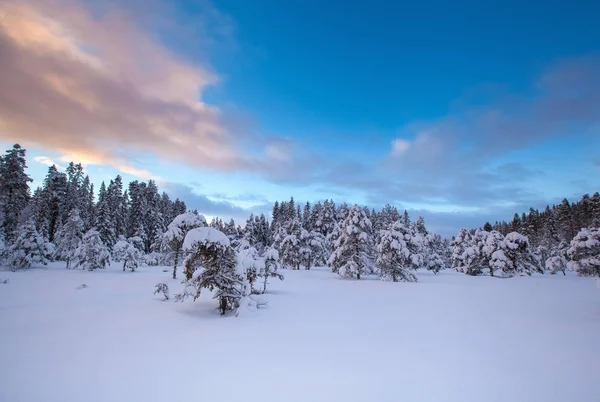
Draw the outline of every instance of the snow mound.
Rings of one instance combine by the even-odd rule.
[[[201,227],[199,228],[193,229],[188,232],[185,238],[183,245],[183,250],[190,250],[194,243],[217,243],[222,245],[226,247],[230,246],[230,241],[228,237],[222,232],[216,229],[209,227]]]

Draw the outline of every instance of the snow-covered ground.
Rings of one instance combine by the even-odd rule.
[[[119,267],[92,272],[68,271],[60,265],[45,269],[33,269],[23,272],[0,272],[0,279],[9,279],[9,284],[0,284],[0,401],[4,402],[235,401],[254,402],[413,401],[508,402],[557,401],[600,402],[600,292],[594,281],[570,275],[522,277],[507,279],[468,276],[447,271],[435,275],[420,271],[417,283],[392,283],[375,280],[343,280],[323,268],[309,271],[285,271],[286,281],[271,280],[268,307],[236,318],[218,316],[216,303],[207,293],[195,303],[162,302],[153,292],[155,283],[166,281],[174,291],[180,282],[158,267],[146,267],[137,272],[121,272]],[[76,289],[85,282],[88,288]]]

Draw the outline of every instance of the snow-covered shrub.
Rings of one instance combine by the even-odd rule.
[[[243,299],[247,298],[251,292],[250,284],[245,276],[245,272],[238,271],[238,267],[235,250],[231,247],[229,238],[221,232],[213,228],[203,227],[188,231],[182,248],[191,252],[184,262],[185,284],[184,291],[176,296],[176,300],[183,300],[188,297],[192,297],[195,301],[200,295],[201,289],[206,288],[215,292],[214,298],[219,300],[219,309],[222,315],[231,310],[239,308]]]
[[[173,221],[168,225],[167,230],[163,235],[162,240],[164,250],[173,254],[173,279],[176,279],[176,273],[184,240],[188,232],[196,228],[207,226],[206,220],[203,215],[198,214],[191,212],[186,212],[175,217]]]
[[[157,266],[161,265],[161,261],[163,260],[164,256],[162,253],[156,252],[150,252],[152,253],[145,254],[143,255],[142,260],[142,264],[148,266]]]
[[[566,258],[562,255],[555,255],[548,258],[545,262],[545,268],[549,271],[551,275],[558,274],[556,273],[561,272],[566,275],[565,269],[567,268],[568,262]]]
[[[411,253],[404,236],[404,233],[398,230],[398,226],[392,225],[391,230],[381,230],[380,241],[377,248],[378,254],[376,262],[382,280],[398,282],[396,281],[416,282],[417,278],[412,271],[412,264]],[[402,224],[397,220],[398,225]]]
[[[155,287],[154,295],[155,294],[162,294],[164,298],[164,301],[169,300],[169,289],[167,284],[165,283],[158,283]]]
[[[238,271],[245,273],[245,275],[251,286],[254,292],[254,284],[261,270],[264,269],[264,260],[260,256],[258,252],[254,247],[249,247],[251,248],[244,249],[238,252],[237,262],[238,266]]]
[[[28,268],[34,264],[47,265],[50,257],[54,251],[53,245],[46,240],[36,229],[33,220],[28,220],[24,225],[20,227],[17,233],[16,238],[12,244],[7,250],[7,264],[14,270]]]
[[[265,293],[269,277],[276,278],[283,280],[284,276],[278,272],[279,264],[279,254],[276,249],[271,247],[267,247],[264,251],[262,258],[263,258],[263,263],[258,275],[260,277],[263,279],[263,287],[261,293]]]
[[[56,249],[54,254],[55,259],[65,261],[67,270],[71,267],[71,263],[75,258],[76,252],[82,240],[84,231],[84,223],[80,216],[78,209],[73,209],[70,213],[67,221],[56,233],[54,241],[56,245]]]
[[[333,245],[334,249],[328,261],[333,271],[343,277],[355,277],[360,280],[361,275],[374,273],[376,269],[373,257],[373,247],[370,234],[372,229],[372,225],[364,210],[356,204],[349,210],[347,215],[340,227],[339,236],[335,241]]]
[[[77,259],[77,266],[87,270],[104,269],[110,262],[110,253],[107,247],[103,243],[100,237],[100,233],[92,228],[83,237],[82,241],[75,254],[75,258]]]
[[[573,239],[567,252],[567,255],[570,260],[567,265],[569,269],[576,272],[581,276],[585,276],[600,277],[600,229],[594,228],[587,229],[583,228]]]

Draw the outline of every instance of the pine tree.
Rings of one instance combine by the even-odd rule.
[[[59,230],[56,235],[55,242],[56,243],[55,258],[66,262],[66,267],[68,270],[71,266],[71,262],[75,259],[76,251],[81,243],[84,232],[84,223],[79,214],[79,210],[76,208],[71,210],[67,222]]]
[[[279,247],[279,253],[281,257],[281,262],[285,267],[289,267],[295,270],[299,270],[302,259],[301,250],[301,227],[300,222],[296,219],[291,221],[288,229],[282,228],[285,232],[285,234],[281,240]]]
[[[47,265],[48,261],[54,250],[51,243],[47,242],[44,238],[36,229],[33,220],[29,220],[27,223],[19,228],[16,238],[7,251],[8,257],[8,265],[14,270],[28,268],[35,264]]]
[[[97,231],[92,229],[84,234],[82,241],[75,254],[75,259],[77,259],[77,267],[81,267],[82,269],[91,271],[97,269],[103,269],[110,264],[110,253],[108,249],[101,240],[100,233]]]
[[[543,273],[540,262],[536,260],[536,259],[529,247],[529,242],[527,237],[515,232],[511,232],[505,236],[505,250],[504,252],[510,263],[503,270],[504,276],[512,276],[516,274],[523,274],[531,275],[531,273],[536,272]]]
[[[263,284],[262,293],[265,294],[268,282],[268,278],[277,278],[283,281],[284,276],[278,272],[280,266],[279,261],[279,254],[276,249],[271,247],[267,247],[264,252],[262,256],[263,261],[262,267],[257,275],[263,279]]]
[[[326,264],[327,259],[330,254],[328,242],[326,238],[320,233],[316,231],[309,231],[302,228],[300,236],[300,250],[301,262],[306,268],[308,270],[315,265],[321,266]]]
[[[115,243],[117,237],[115,233],[113,217],[114,217],[114,210],[111,210],[110,199],[105,186],[104,182],[102,182],[99,194],[99,200],[96,209],[96,219],[95,228],[98,232],[103,243],[110,250]]]
[[[185,248],[191,253],[184,261],[185,278],[186,276],[184,291],[176,296],[176,300],[182,300],[188,297],[198,298],[202,289],[206,288],[214,292],[214,298],[219,300],[219,309],[222,315],[229,311],[240,307],[242,301],[250,295],[251,291],[249,283],[242,273],[237,271],[237,256],[226,235],[212,228],[203,227],[190,230],[186,236]]]
[[[334,272],[338,273],[341,277],[355,277],[359,280],[362,275],[369,274],[375,272],[375,267],[373,255],[373,247],[372,240],[369,235],[372,229],[372,225],[363,210],[363,209],[356,205],[349,210],[346,218],[341,225],[341,232],[339,237],[333,245],[334,249],[328,261]]]
[[[19,144],[15,144],[11,150],[7,150],[6,154],[0,158],[0,207],[1,227],[6,241],[12,241],[15,237],[15,233],[19,219],[19,215],[23,209],[27,206],[30,198],[30,192],[29,183],[33,180],[24,172],[27,167],[25,157],[27,152]]]
[[[399,226],[403,226],[399,220],[395,225],[391,225],[389,230],[381,230],[381,238],[377,247],[378,255],[376,262],[382,280],[395,282],[399,281],[416,282],[417,278],[412,271],[412,263],[411,252],[406,240],[404,232],[397,230]]]

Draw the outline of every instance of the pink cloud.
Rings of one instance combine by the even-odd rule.
[[[218,76],[209,67],[189,62],[170,51],[139,27],[135,20],[114,8],[104,13],[93,13],[80,2],[69,0],[25,0],[17,3],[4,1],[0,6],[0,64],[3,77],[0,81],[0,137],[27,145],[49,148],[70,155],[81,155],[97,163],[105,163],[150,177],[152,173],[126,165],[122,155],[132,151],[147,153],[204,168],[228,171],[240,169],[266,171],[269,160],[260,161],[247,156],[242,151],[241,138],[232,134],[230,124],[220,110],[203,102],[202,95],[206,87],[218,83]]]

